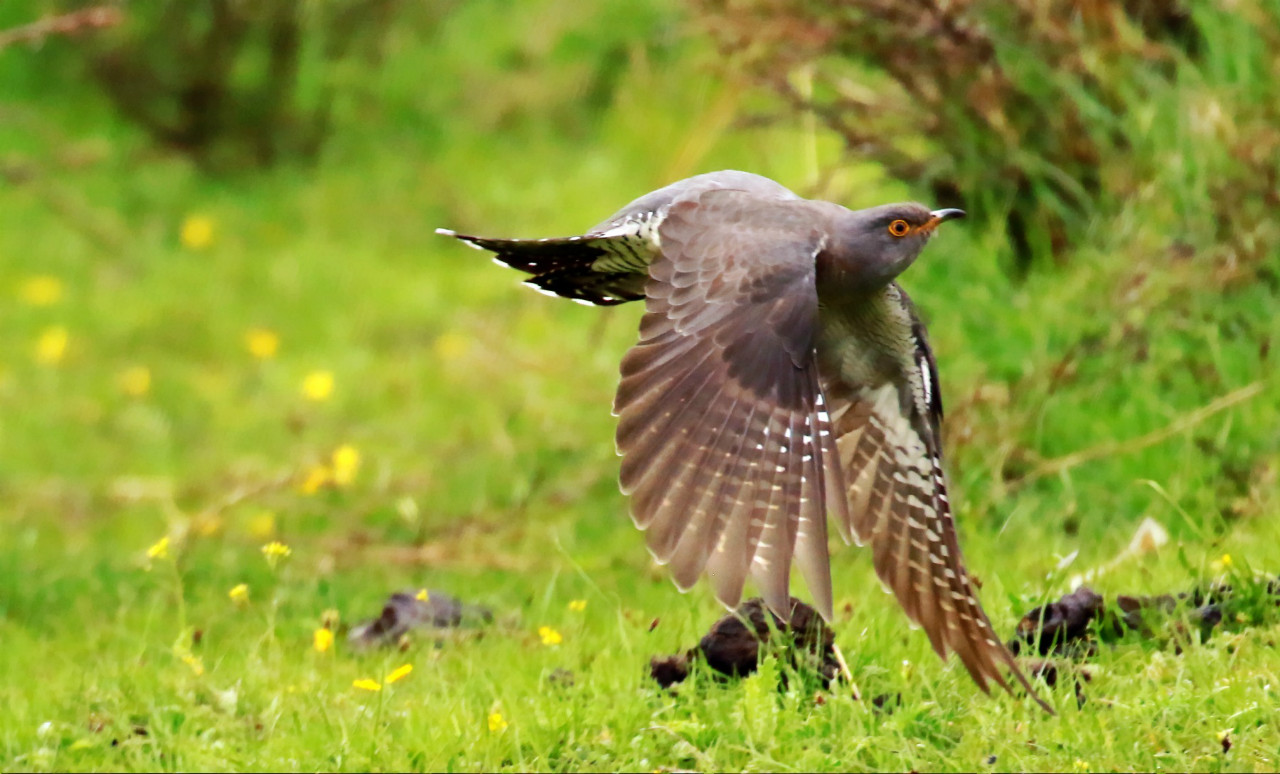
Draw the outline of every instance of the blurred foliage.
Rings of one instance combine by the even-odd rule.
[[[1216,237],[1256,257],[1260,228],[1271,245],[1277,234],[1266,224],[1277,203],[1277,171],[1280,166],[1280,82],[1272,76],[1280,43],[1280,6],[1266,0],[1221,4],[1135,0],[956,0],[858,0],[836,4],[808,0],[693,0],[698,15],[738,74],[782,97],[780,112],[807,111],[842,138],[849,155],[868,156],[884,164],[892,176],[912,180],[931,190],[938,205],[965,206],[986,218],[1004,220],[1015,273],[1024,274],[1037,256],[1063,258],[1097,210],[1115,206],[1169,163],[1205,179],[1195,206],[1180,208],[1186,217],[1217,225]],[[1176,134],[1161,149],[1175,158],[1147,153],[1150,134]],[[1188,132],[1207,140],[1188,147]]]
[[[335,92],[355,79],[366,78],[381,60],[387,31],[405,11],[402,0],[343,0],[315,4],[300,0],[166,0],[128,4],[123,23],[82,50],[86,67],[123,116],[139,125],[160,144],[189,155],[211,171],[268,166],[281,159],[314,160],[329,133]],[[451,2],[422,3],[416,16],[435,22],[447,13]]]

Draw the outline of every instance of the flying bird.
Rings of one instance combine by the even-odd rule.
[[[541,291],[598,306],[644,300],[638,343],[624,355],[615,402],[621,490],[630,497],[630,511],[657,561],[668,565],[678,588],[689,589],[704,572],[722,604],[735,609],[750,575],[768,606],[785,621],[790,611],[789,572],[796,563],[822,615],[830,621],[833,607],[828,549],[828,522],[848,541],[871,546],[877,575],[944,660],[953,651],[983,691],[993,682],[1010,691],[1003,667],[1046,709],[984,613],[960,552],[941,457],[942,404],[935,360],[914,305],[895,279],[914,262],[940,225],[965,213],[904,202],[854,211],[830,202],[803,199],[773,180],[737,170],[692,176],[641,197],[583,235],[539,240],[496,239],[437,231],[494,254],[495,261],[530,275],[526,282]]]

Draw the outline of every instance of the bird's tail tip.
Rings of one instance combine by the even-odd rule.
[[[462,234],[447,228],[435,228],[435,234],[456,239],[473,248],[482,251],[486,249],[481,243],[481,239],[478,237]]]
[[[1030,698],[1052,717],[1057,715],[1055,710],[1035,689],[1026,675],[1009,653],[1008,664],[1017,680],[1025,690]],[[1012,694],[1013,690],[1007,683],[1001,681],[1007,691]]]

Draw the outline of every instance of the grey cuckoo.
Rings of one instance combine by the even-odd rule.
[[[953,650],[984,692],[991,680],[1009,690],[1000,668],[1005,666],[1043,706],[985,616],[961,557],[941,460],[941,403],[936,367],[920,318],[895,278],[913,263],[940,224],[964,213],[899,203],[855,211],[828,202],[805,200],[769,179],[743,172],[725,171],[691,177],[641,197],[582,236],[534,240],[491,239],[438,231],[495,254],[497,261],[531,275],[527,283],[546,292],[598,306],[645,300],[638,343],[624,356],[614,405],[623,492],[631,496],[631,513],[657,561],[668,564],[677,586],[687,590],[705,571],[720,602],[736,608],[749,575],[772,610],[785,618],[790,611],[789,578],[793,560],[798,566],[824,618],[832,618],[828,519],[845,540],[871,545],[876,573],[943,659]]]

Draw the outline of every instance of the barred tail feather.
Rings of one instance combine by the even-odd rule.
[[[437,234],[453,237],[475,248],[493,253],[495,262],[532,275],[525,283],[544,292],[596,305],[614,305],[643,298],[648,262],[652,257],[646,253],[647,242],[637,244],[637,239],[600,236],[576,236],[561,238],[530,240],[488,238],[462,234],[446,229],[436,229]]]

